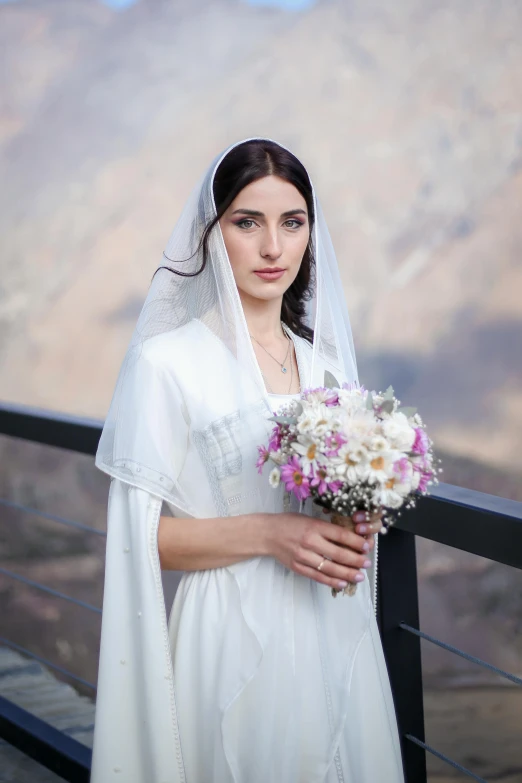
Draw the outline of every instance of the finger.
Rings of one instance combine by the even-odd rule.
[[[348,574],[349,578],[340,579],[337,577],[326,574],[323,570],[319,571],[315,568],[302,563],[297,563],[294,569],[297,573],[310,578],[319,583],[340,589],[346,587],[347,583],[351,582],[356,584],[363,581],[365,577],[363,572],[357,570],[353,570]]]
[[[327,523],[319,528],[319,532],[320,536],[341,546],[349,547],[349,548],[362,553],[369,550],[368,543],[363,536],[347,528]],[[316,549],[316,542],[314,539],[313,544],[314,545],[308,548]]]
[[[373,522],[368,522],[361,524],[356,525],[355,529],[357,534],[362,535],[371,535],[379,532],[382,527],[382,521],[375,521]]]
[[[368,535],[363,537],[367,540],[368,546],[368,552],[365,554],[369,554],[374,548],[375,544],[375,539],[373,535]]]
[[[298,554],[297,560],[307,566],[315,568],[325,559],[321,568],[321,573],[326,574],[339,580],[352,581],[356,573],[362,569],[370,567],[371,561],[364,555],[359,555],[350,550],[339,548],[341,547],[330,546],[331,555],[329,551],[325,551],[320,554],[314,551],[303,549]]]

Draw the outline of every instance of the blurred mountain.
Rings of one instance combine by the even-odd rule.
[[[0,6],[0,41],[7,75],[0,115],[2,253],[0,257],[0,398],[98,417],[105,416],[123,354],[153,273],[187,194],[214,154],[235,139],[264,134],[289,145],[309,167],[325,212],[338,255],[354,330],[361,381],[375,389],[393,383],[401,398],[419,407],[440,449],[509,471],[521,468],[518,456],[522,424],[522,221],[522,7],[517,0],[436,0],[351,0],[325,0],[300,13],[250,6],[238,0],[142,0],[119,14],[92,0],[25,0]]]

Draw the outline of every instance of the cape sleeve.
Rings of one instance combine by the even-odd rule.
[[[113,478],[109,493],[105,578],[91,778],[91,783],[106,783],[112,779],[123,783],[147,783],[156,782],[183,783],[184,779],[173,685],[173,676],[164,599],[157,547],[157,532],[162,504],[161,499],[144,490]]]
[[[167,501],[170,507],[182,516],[195,516],[185,483],[180,480],[189,447],[190,419],[183,395],[179,385],[173,358],[160,341],[153,338],[140,347],[140,352],[129,352],[120,371],[115,391],[98,446],[95,463],[98,468],[115,478],[148,491]]]

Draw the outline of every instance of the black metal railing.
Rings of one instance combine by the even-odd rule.
[[[431,753],[473,779],[485,783],[483,779],[425,742],[421,656],[421,639],[440,646],[520,685],[522,680],[423,632],[419,627],[418,588],[416,564],[415,536],[419,536],[522,569],[522,503],[441,483],[433,489],[432,496],[419,498],[417,508],[403,515],[387,536],[380,538],[379,561],[378,620],[398,718],[406,783],[426,783],[426,751]],[[89,749],[4,699],[0,698],[0,736],[68,781],[83,783],[88,781],[91,755]],[[19,406],[3,404],[0,408],[0,434],[87,454],[94,455],[101,431],[102,422]],[[100,531],[70,520],[40,512],[3,499],[0,505],[12,507],[101,535]],[[66,670],[1,637],[0,644],[6,644],[95,689]],[[1,568],[1,573],[15,579],[21,579],[36,589],[50,590],[44,586]],[[53,590],[60,599],[71,600],[92,612],[101,610]]]
[[[522,679],[489,664],[421,631],[419,625],[415,535],[518,568],[522,570],[522,503],[446,484],[438,484],[429,496],[419,498],[417,508],[401,516],[400,520],[387,536],[380,538],[378,609],[380,630],[397,712],[407,783],[424,783],[426,779],[426,750],[473,779],[484,782],[482,778],[425,743],[424,729],[421,657],[421,638],[445,649],[521,685]]]

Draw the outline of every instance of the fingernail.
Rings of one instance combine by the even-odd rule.
[[[355,581],[358,582],[360,582],[364,580],[364,576],[362,573],[358,573],[355,577]]]
[[[343,589],[348,586],[348,582],[344,581],[339,581],[338,584],[339,588]]]
[[[353,516],[354,521],[359,522],[364,521],[366,517],[366,515],[364,511],[356,511]]]
[[[363,545],[362,549],[366,552],[369,551],[370,546],[368,542],[365,542]]]
[[[371,565],[371,561],[368,559],[364,561],[363,566],[365,568],[369,568]]]
[[[358,532],[361,533],[366,533],[367,531],[367,525],[363,524],[362,524],[358,526]]]

